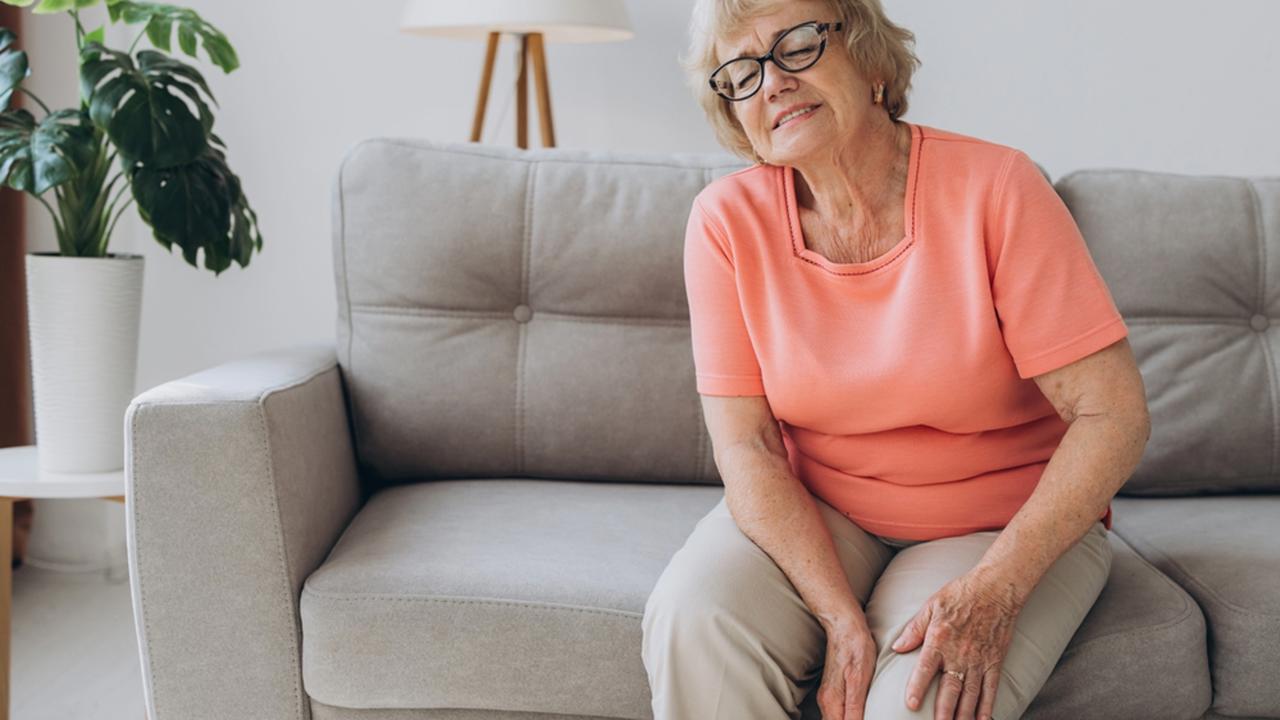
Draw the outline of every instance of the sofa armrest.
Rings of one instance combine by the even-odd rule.
[[[294,346],[223,364],[155,387],[133,398],[124,417],[127,537],[130,579],[149,720],[225,720],[229,718],[309,719],[311,709],[302,686],[298,602],[303,581],[324,559],[364,500],[355,460],[342,377],[332,345]]]

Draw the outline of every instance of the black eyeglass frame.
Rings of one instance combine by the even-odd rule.
[[[757,94],[764,84],[765,62],[770,61],[782,70],[791,73],[797,73],[806,70],[816,64],[825,52],[828,31],[836,32],[842,30],[843,22],[819,22],[815,20],[805,22],[788,29],[778,37],[765,55],[757,57],[744,56],[728,60],[716,68],[710,75],[708,82],[712,90],[722,98],[730,102],[738,102],[746,100]],[[806,26],[813,26],[820,33],[821,39],[818,51],[814,59],[803,67],[792,69],[785,66],[775,57],[775,51],[779,44],[789,36],[792,32]],[[754,60],[759,65],[760,81],[755,90],[742,98],[729,98],[716,87],[715,76],[728,65],[742,60]]]

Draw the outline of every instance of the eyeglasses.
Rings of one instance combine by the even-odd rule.
[[[789,29],[780,36],[766,54],[757,58],[743,57],[727,61],[712,73],[709,80],[712,89],[724,99],[735,102],[748,99],[762,88],[766,61],[771,61],[781,69],[793,73],[802,71],[814,65],[822,55],[826,46],[828,30],[841,31],[842,23],[820,23],[816,21],[809,21]]]

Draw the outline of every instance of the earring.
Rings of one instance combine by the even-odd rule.
[[[885,85],[882,83],[877,86],[874,97],[873,104],[879,105],[883,100],[883,96]]]

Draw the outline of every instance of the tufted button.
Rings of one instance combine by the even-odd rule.
[[[1267,316],[1260,314],[1255,314],[1250,319],[1250,326],[1256,331],[1260,332],[1267,329],[1269,326],[1269,319]]]
[[[513,313],[514,318],[517,322],[524,323],[529,321],[532,316],[532,311],[530,307],[524,304],[520,304],[515,307]]]

